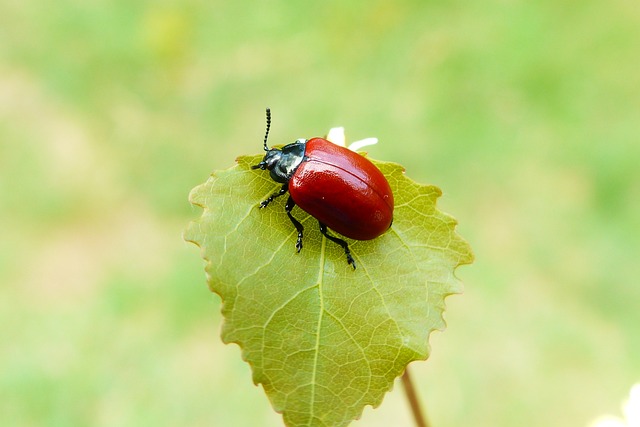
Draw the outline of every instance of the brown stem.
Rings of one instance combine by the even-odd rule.
[[[402,377],[403,384],[414,418],[417,427],[430,427],[423,412],[420,404],[418,400],[416,392],[407,367]]]

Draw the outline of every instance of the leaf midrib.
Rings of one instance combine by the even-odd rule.
[[[326,251],[326,237],[322,237],[320,252],[318,275],[317,281],[318,285],[319,303],[320,305],[316,333],[316,339],[314,353],[315,351],[314,358],[311,385],[310,412],[311,415],[310,420],[314,418],[315,399],[316,393],[316,376],[318,369],[319,352],[322,322],[324,315],[324,304],[323,285],[324,267]]]

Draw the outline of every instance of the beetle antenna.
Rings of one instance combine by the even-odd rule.
[[[268,135],[270,130],[271,122],[271,113],[270,108],[266,108],[266,130],[264,140],[264,151],[269,151],[267,144]]]

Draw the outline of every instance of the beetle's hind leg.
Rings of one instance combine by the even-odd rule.
[[[323,235],[328,239],[341,246],[344,250],[347,260],[348,264],[352,266],[355,271],[356,265],[354,260],[350,252],[347,242],[339,238],[329,235],[327,231],[327,226],[319,221],[320,230]]]
[[[302,224],[292,216],[291,212],[295,205],[295,203],[290,195],[285,206],[285,210],[289,218],[295,227],[298,234],[296,244],[296,248],[298,253],[301,251],[302,247],[303,232],[304,228]]]

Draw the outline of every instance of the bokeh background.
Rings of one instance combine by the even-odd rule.
[[[186,201],[191,188],[206,180],[211,170],[231,167],[236,156],[261,152],[265,105],[273,110],[272,144],[323,134],[332,126],[345,125],[349,140],[377,136],[381,142],[368,150],[373,157],[402,163],[413,180],[439,185],[445,192],[438,206],[460,220],[459,231],[473,245],[477,261],[457,272],[466,284],[465,294],[448,298],[448,331],[432,335],[433,354],[428,361],[411,365],[419,392],[433,426],[585,426],[602,413],[615,413],[640,373],[640,10],[634,0],[446,1],[262,1],[0,0],[0,423],[5,426],[280,426],[282,418],[273,412],[261,389],[254,386],[238,348],[220,343],[220,299],[208,291],[198,249],[180,239],[186,224],[201,213]],[[355,426],[413,425],[399,384],[376,411],[368,407]]]

